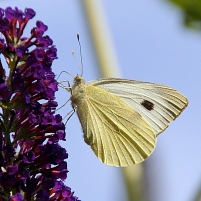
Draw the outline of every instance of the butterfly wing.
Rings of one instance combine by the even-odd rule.
[[[170,122],[176,118],[184,109],[188,105],[188,101],[186,97],[177,91],[167,86],[151,83],[146,82],[142,82],[131,80],[111,78],[104,78],[96,80],[85,83],[88,86],[96,86],[105,90],[111,93],[120,98],[137,111],[148,123],[153,129],[156,135],[157,135],[167,128]]]
[[[85,142],[90,145],[92,149],[98,158],[104,163],[108,165],[117,166],[127,166],[133,164],[139,163],[145,160],[153,151],[155,147],[156,141],[156,136],[153,130],[143,117],[126,103],[118,97],[106,91],[94,86],[85,86],[85,98],[77,103],[77,113],[83,129]]]

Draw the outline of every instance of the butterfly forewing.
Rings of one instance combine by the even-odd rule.
[[[153,129],[156,135],[162,132],[167,127],[169,123],[177,117],[183,110],[187,106],[188,102],[187,98],[177,91],[169,87],[163,85],[145,82],[141,82],[132,80],[120,79],[112,78],[108,79],[104,78],[96,80],[85,83],[88,86],[95,86],[103,89],[113,94],[121,99],[126,103],[136,110],[148,123]]]
[[[77,103],[77,113],[83,129],[85,142],[90,145],[92,149],[98,158],[104,163],[108,165],[119,166],[126,166],[144,161],[153,151],[155,147],[156,141],[156,136],[152,128],[147,122],[136,110],[132,108],[125,102],[118,97],[98,87],[89,85],[85,87],[84,98]]]

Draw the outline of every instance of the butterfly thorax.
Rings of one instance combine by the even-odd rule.
[[[85,83],[84,79],[80,76],[77,75],[74,79],[74,83],[72,87],[71,98],[70,98],[72,102],[72,107],[75,108],[79,103],[81,101],[84,99]]]

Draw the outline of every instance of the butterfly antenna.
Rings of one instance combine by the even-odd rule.
[[[77,63],[78,66],[81,72],[82,75],[82,67],[81,67],[79,62],[78,61],[78,60],[75,55],[73,50],[72,53],[72,54]]]
[[[81,44],[79,38],[79,34],[77,34],[77,38],[79,45],[80,56],[81,66],[81,78],[83,74],[83,64],[82,53]]]

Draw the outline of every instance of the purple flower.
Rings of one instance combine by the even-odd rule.
[[[59,145],[60,140],[65,141],[65,128],[60,115],[55,113],[58,104],[55,100],[55,93],[58,89],[58,85],[54,74],[51,69],[52,63],[57,57],[57,50],[53,44],[52,39],[44,34],[48,27],[41,21],[36,21],[36,27],[31,29],[30,36],[26,37],[22,36],[25,28],[29,20],[33,18],[36,14],[34,10],[30,8],[26,8],[24,12],[16,7],[14,9],[10,7],[4,9],[0,8],[0,52],[7,62],[8,68],[7,72],[0,62],[0,144],[0,201],[43,200],[53,200],[68,201],[72,200],[79,201],[69,187],[65,186],[63,182],[67,177],[68,169],[65,161],[68,157],[66,150]]]
[[[10,196],[9,201],[23,201],[24,200],[24,196],[21,194],[19,193],[14,194],[16,195]]]

